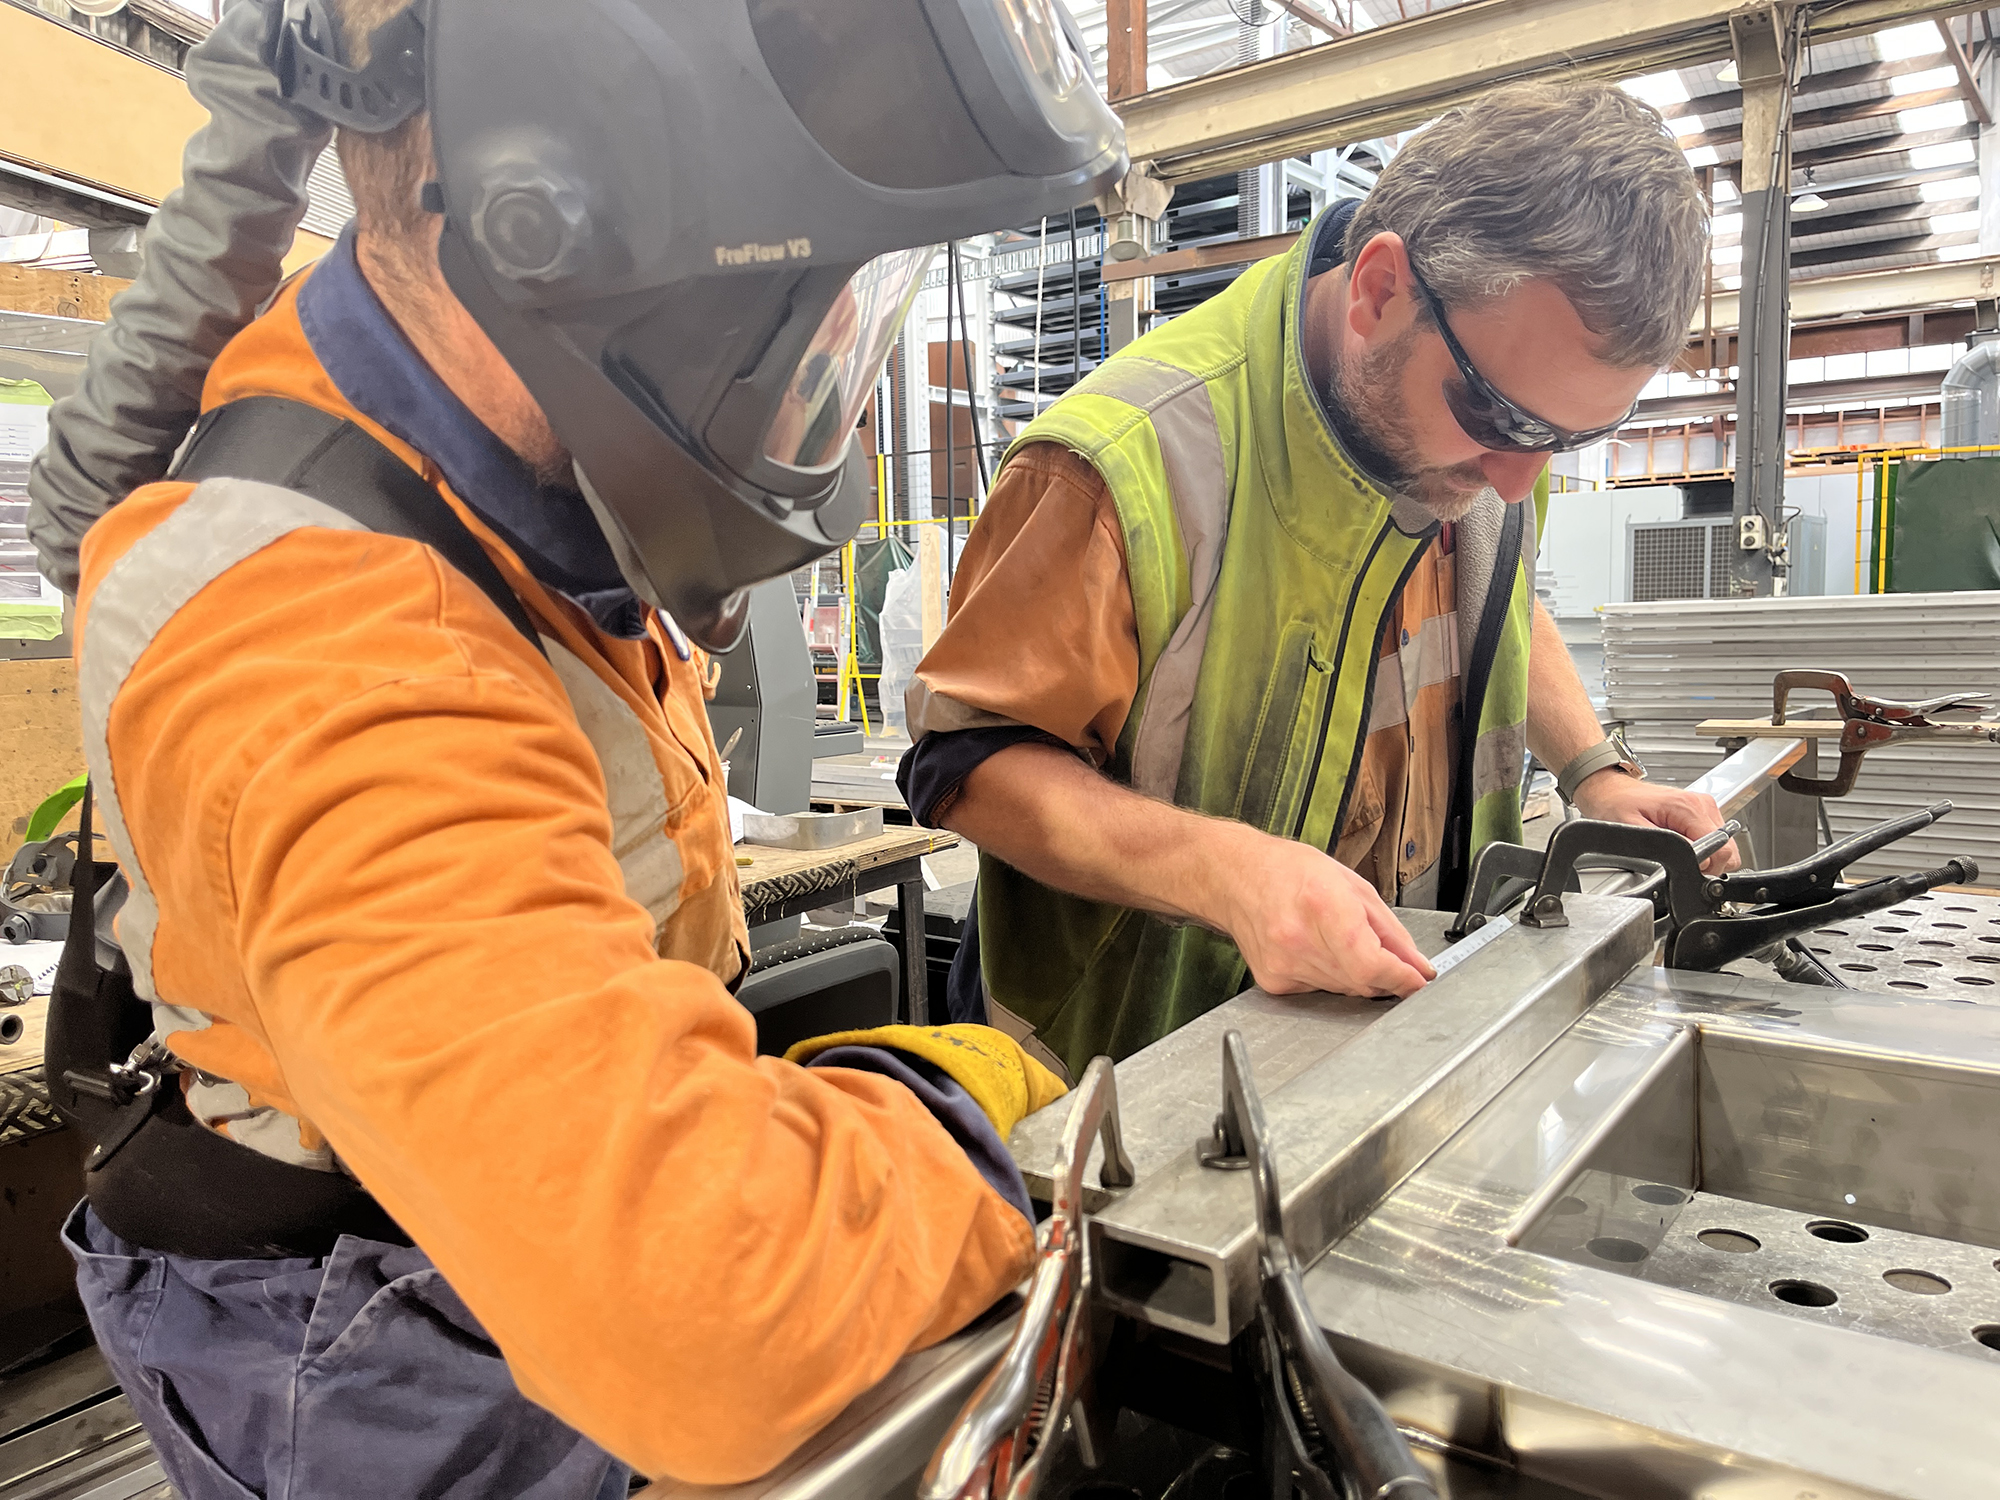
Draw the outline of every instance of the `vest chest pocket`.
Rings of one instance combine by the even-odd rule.
[[[1270,833],[1292,826],[1308,769],[1305,753],[1293,753],[1301,722],[1315,723],[1330,680],[1330,668],[1318,653],[1314,626],[1297,620],[1284,627],[1274,667],[1267,681],[1235,801],[1234,817]]]

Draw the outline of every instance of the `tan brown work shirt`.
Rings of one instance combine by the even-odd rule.
[[[912,735],[1013,722],[1062,740],[1101,767],[1110,759],[1139,689],[1139,645],[1120,525],[1108,486],[1090,463],[1057,443],[1036,443],[1014,454],[998,474],[954,576],[946,628],[917,669],[926,692],[911,693]],[[1426,548],[1385,623],[1366,739],[1335,856],[1393,901],[1438,861],[1449,811],[1460,693],[1451,527]],[[933,822],[946,815],[956,790],[930,809]]]

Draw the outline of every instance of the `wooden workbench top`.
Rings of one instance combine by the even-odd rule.
[[[26,1026],[23,1036],[14,1043],[0,1046],[0,1077],[41,1067],[43,1061],[44,1041],[50,998],[43,995],[35,997],[21,1007],[0,1010],[0,1015],[11,1014],[20,1016]]]
[[[755,910],[818,888],[832,889],[873,869],[955,847],[961,840],[954,832],[897,826],[875,836],[836,848],[817,850],[791,850],[742,843],[735,847],[745,907]]]

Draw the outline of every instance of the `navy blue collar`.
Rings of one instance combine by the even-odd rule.
[[[428,366],[382,304],[358,267],[351,224],[306,280],[296,302],[300,321],[315,356],[348,403],[436,464],[453,490],[512,547],[539,582],[575,601],[610,636],[636,640],[645,634],[645,609],[625,581],[586,501],[575,491],[542,487],[524,462],[481,423]]]

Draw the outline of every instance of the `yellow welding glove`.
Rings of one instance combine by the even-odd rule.
[[[830,1034],[796,1043],[785,1054],[786,1060],[800,1065],[833,1048],[851,1046],[890,1048],[922,1059],[946,1073],[970,1095],[996,1128],[1003,1142],[1020,1119],[1067,1094],[1067,1086],[1005,1033],[986,1026],[964,1023],[935,1026],[895,1025]]]

